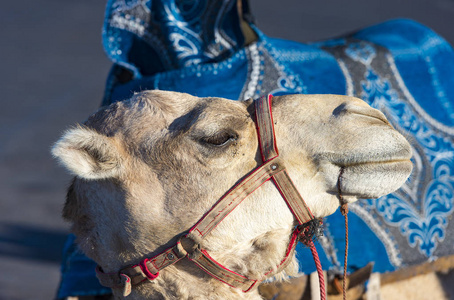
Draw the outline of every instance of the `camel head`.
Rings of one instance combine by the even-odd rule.
[[[193,226],[213,205],[224,194],[242,178],[261,163],[252,101],[237,102],[219,98],[201,98],[174,92],[148,91],[133,95],[131,99],[102,108],[84,123],[69,130],[53,147],[52,152],[75,177],[69,189],[63,213],[64,218],[71,222],[81,248],[107,272],[113,272],[161,251],[176,241],[177,236]],[[394,191],[404,183],[412,170],[410,144],[389,123],[383,114],[356,98],[331,95],[290,95],[273,98],[273,113],[277,144],[282,158],[292,179],[314,215],[324,217],[334,212],[339,206],[338,182],[344,198],[349,202],[362,198],[376,198]],[[267,182],[241,203],[203,242],[214,258],[232,270],[251,277],[259,276],[280,262],[286,250],[290,233],[295,224],[293,216],[272,182]],[[244,294],[212,279],[188,262],[183,260],[162,271],[159,277],[152,282],[141,285],[130,295],[131,299],[150,297],[183,299],[205,294],[215,299],[253,298],[258,296],[255,292]],[[283,273],[292,274],[295,270],[295,264],[290,264]],[[341,168],[344,173],[339,181]]]

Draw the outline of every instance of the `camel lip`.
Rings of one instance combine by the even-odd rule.
[[[362,162],[346,163],[339,163],[333,162],[333,164],[341,168],[347,168],[359,166],[368,165],[377,165],[384,164],[403,163],[409,163],[413,164],[409,158],[401,158],[399,159],[394,159],[378,161],[366,161]]]
[[[357,199],[368,199],[377,198],[395,191],[408,179],[413,169],[413,164],[410,159],[396,159],[377,162],[368,162],[353,164],[346,166],[336,166],[345,170],[342,174],[341,185],[342,194],[345,196],[351,196]],[[333,185],[330,192],[338,192],[338,186],[337,185]],[[362,175],[367,175],[365,182],[360,179]],[[382,185],[390,179],[391,184]],[[340,177],[336,178],[338,184]]]
[[[392,151],[378,155],[374,154],[372,150],[361,151],[355,154],[346,152],[347,153],[340,153],[326,152],[315,155],[314,160],[319,162],[321,164],[327,163],[336,166],[340,168],[345,168],[363,165],[378,164],[383,164],[401,162],[407,162],[412,160],[413,154],[410,145],[401,145],[396,149]]]

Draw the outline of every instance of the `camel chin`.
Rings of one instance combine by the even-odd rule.
[[[401,161],[394,161],[378,163],[363,164],[347,167],[346,167],[342,177],[340,188],[344,196],[353,196],[357,198],[377,198],[393,192],[400,188],[407,179],[413,167],[411,160],[403,160]]]
[[[328,187],[328,193],[335,195],[338,199],[339,192],[348,203],[357,201],[359,199],[374,199],[392,193],[401,187],[410,175],[413,168],[410,158],[399,158],[395,160],[391,160],[378,162],[364,162],[345,166],[334,164],[330,162],[325,163],[322,168]]]

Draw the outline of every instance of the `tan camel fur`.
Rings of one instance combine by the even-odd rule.
[[[116,272],[127,265],[136,264],[146,257],[152,257],[175,243],[178,236],[192,227],[217,200],[246,174],[261,164],[252,101],[237,102],[219,98],[198,98],[187,94],[159,91],[149,91],[136,94],[130,99],[101,109],[81,125],[69,130],[54,146],[52,152],[66,168],[76,176],[69,190],[63,213],[64,218],[71,223],[81,249],[107,272]],[[410,145],[388,122],[383,114],[356,98],[332,95],[291,95],[273,98],[273,111],[277,142],[280,153],[295,184],[315,216],[324,217],[334,212],[339,206],[337,183],[341,167],[346,168],[341,183],[342,194],[350,203],[360,198],[375,198],[394,191],[404,183],[412,170]],[[272,182],[267,182],[239,205],[203,242],[202,247],[208,250],[213,258],[228,268],[252,278],[258,278],[282,261],[295,220]],[[191,262],[185,259],[161,271],[157,279],[134,287],[128,299],[261,299],[256,289],[244,293],[210,277]],[[278,277],[294,275],[298,265],[294,260]],[[114,296],[121,298],[119,291],[114,289]]]

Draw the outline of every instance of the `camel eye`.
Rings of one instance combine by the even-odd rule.
[[[203,137],[201,140],[202,143],[210,146],[221,147],[226,146],[230,144],[238,139],[238,135],[236,133],[227,131],[222,131],[211,136]]]

